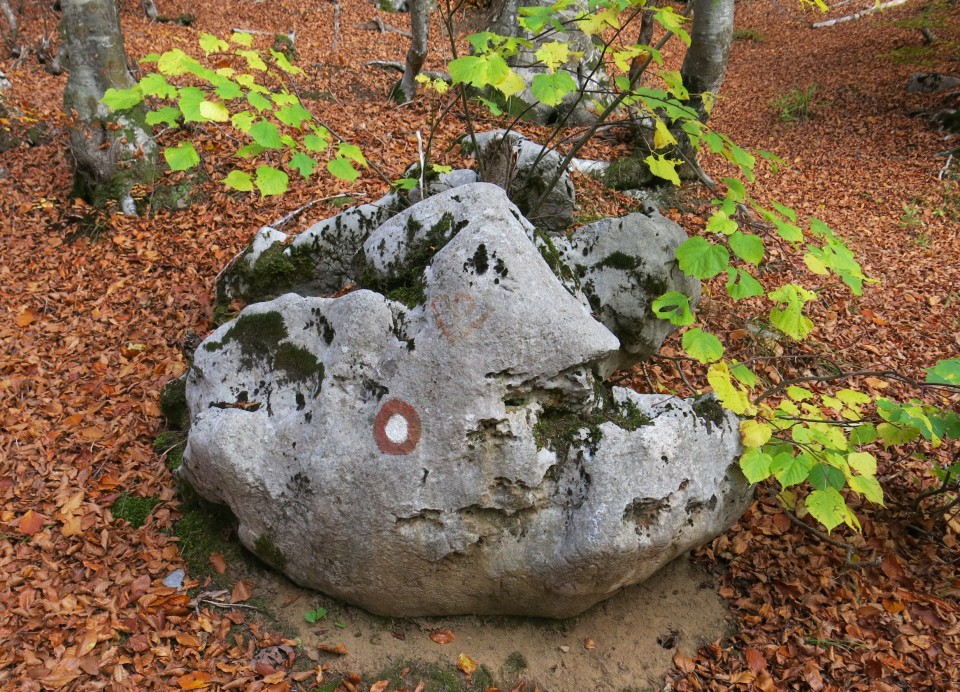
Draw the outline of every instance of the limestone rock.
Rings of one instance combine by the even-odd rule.
[[[557,246],[564,249],[564,261],[571,269],[597,318],[618,337],[621,345],[619,351],[604,361],[600,368],[601,377],[606,377],[613,372],[646,360],[658,350],[667,336],[677,328],[668,321],[660,319],[653,313],[651,306],[654,300],[669,291],[677,291],[689,297],[691,307],[695,307],[700,297],[700,280],[680,271],[675,256],[676,248],[688,238],[680,226],[653,210],[646,213],[635,213],[619,218],[608,218],[580,228],[570,237],[569,242],[558,240]]]
[[[481,180],[495,184],[506,190],[510,199],[535,226],[550,233],[560,234],[573,223],[576,194],[568,171],[563,172],[536,212],[533,209],[550,184],[560,166],[561,158],[553,149],[538,144],[515,132],[502,129],[476,134],[477,154],[482,170]],[[471,147],[473,142],[464,137],[464,143]]]
[[[207,338],[195,353],[185,389],[192,423],[180,472],[203,497],[229,505],[238,518],[241,542],[295,581],[379,613],[396,616],[505,613],[567,618],[656,571],[674,557],[722,532],[749,504],[752,490],[738,470],[738,420],[711,401],[694,402],[603,387],[593,371],[618,351],[619,342],[557,279],[531,240],[532,230],[498,187],[480,183],[445,191],[381,224],[363,244],[364,274],[383,285],[419,274],[420,295],[404,304],[365,288],[333,299],[290,294],[250,306]]]

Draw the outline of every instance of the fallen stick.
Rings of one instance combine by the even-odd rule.
[[[857,20],[866,15],[900,5],[905,4],[908,0],[888,0],[888,1],[849,15],[829,20],[813,23],[811,28],[821,28],[833,26],[837,24],[849,21]]]
[[[366,66],[373,66],[382,69],[395,70],[401,73],[405,71],[404,63],[397,61],[375,60],[363,64]],[[451,78],[449,74],[443,72],[427,71],[425,70],[420,72],[432,79],[439,79],[446,82],[450,82]]]
[[[372,20],[357,25],[359,28],[369,30],[379,30],[380,34],[390,32],[397,33],[409,39],[412,39],[412,34],[404,30],[396,28],[386,24],[378,17]]]

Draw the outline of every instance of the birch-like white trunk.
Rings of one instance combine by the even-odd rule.
[[[74,196],[82,197],[99,207],[111,199],[118,201],[124,213],[136,213],[130,191],[135,184],[152,182],[157,172],[157,147],[146,131],[141,107],[113,114],[100,100],[108,88],[125,89],[135,84],[128,70],[116,3],[112,0],[62,0],[62,29],[70,70],[64,94],[64,110],[74,118],[69,130],[74,172]]]

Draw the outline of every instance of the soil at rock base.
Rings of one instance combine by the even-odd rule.
[[[673,561],[644,583],[628,587],[577,617],[566,620],[471,616],[402,619],[380,617],[299,587],[275,572],[250,573],[245,578],[253,579],[257,606],[262,609],[264,624],[302,642],[308,655],[328,664],[336,673],[361,672],[365,681],[377,681],[378,674],[396,663],[418,661],[454,670],[458,654],[464,653],[489,670],[496,682],[508,688],[524,679],[530,692],[536,687],[545,692],[660,689],[677,651],[687,656],[727,633],[727,610],[712,578],[684,556]],[[316,651],[317,643],[335,646],[342,642],[349,653],[339,656]],[[454,634],[454,641],[440,645],[430,639],[430,633],[446,628]],[[305,614],[319,607],[328,612],[314,624],[306,621]],[[517,660],[526,661],[526,668],[517,671]]]

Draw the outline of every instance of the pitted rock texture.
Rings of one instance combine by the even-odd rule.
[[[191,424],[182,475],[203,497],[229,505],[238,518],[242,543],[294,580],[386,616],[507,613],[566,618],[649,576],[674,557],[721,532],[748,507],[752,491],[735,464],[739,451],[738,420],[709,401],[695,402],[604,387],[593,371],[620,348],[617,339],[559,282],[531,239],[532,230],[497,187],[478,183],[444,192],[394,217],[371,234],[364,244],[365,273],[386,284],[420,270],[420,297],[406,305],[367,289],[334,298],[288,295],[250,306],[200,344],[186,382]],[[425,260],[425,242],[436,249]]]

